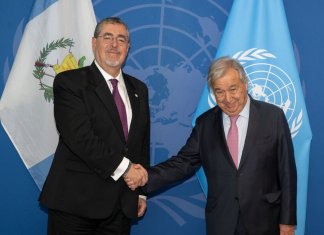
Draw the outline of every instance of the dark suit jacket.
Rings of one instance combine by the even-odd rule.
[[[121,203],[121,208],[128,217],[133,218],[137,217],[139,189],[135,191],[129,190],[122,177],[116,182],[110,177],[122,161],[123,155],[133,162],[149,167],[149,153],[150,125],[148,101],[148,90],[144,83],[124,73],[123,76],[132,108],[132,120],[127,141],[125,141],[117,109],[110,91],[104,78],[94,63],[92,65],[84,68],[64,72],[57,75],[54,82],[54,112],[57,129],[60,135],[58,144],[52,165],[40,196],[40,203],[50,208],[89,218],[105,218],[111,213],[117,203]]]
[[[201,164],[205,172],[208,184],[208,190],[207,203],[205,212],[207,232],[208,235],[233,235],[235,230],[239,211],[249,235],[279,235],[279,224],[296,224],[296,170],[293,149],[289,127],[282,110],[273,105],[262,102],[256,101],[251,98],[250,113],[247,134],[239,169],[237,170],[231,157],[226,142],[222,118],[222,111],[217,107],[210,110],[200,116],[187,142],[177,155],[158,165],[153,167],[149,171],[148,192],[154,191],[179,180],[194,173]]]

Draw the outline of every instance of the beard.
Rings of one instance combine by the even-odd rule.
[[[121,62],[120,64],[120,60],[114,60],[109,59],[105,60],[106,65],[110,67],[115,67],[120,66]]]
[[[105,61],[106,65],[110,67],[116,67],[121,66],[122,62],[120,56],[121,56],[121,52],[116,49],[109,49],[108,52],[108,54]],[[112,57],[114,58],[111,58],[109,54],[111,53],[119,55],[118,56],[117,58],[113,56]]]

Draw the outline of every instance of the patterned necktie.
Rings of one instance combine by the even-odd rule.
[[[112,93],[115,103],[117,107],[123,130],[126,141],[128,136],[128,131],[127,118],[125,106],[120,95],[118,88],[118,80],[116,79],[112,79],[108,80],[110,81],[113,87],[113,89]]]
[[[230,117],[230,120],[231,124],[228,132],[227,139],[227,143],[230,153],[235,164],[238,169],[238,129],[236,123],[237,120],[239,116],[237,115],[238,116],[234,116]]]

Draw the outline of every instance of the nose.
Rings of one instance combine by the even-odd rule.
[[[117,47],[117,38],[113,37],[115,38],[112,38],[112,44],[111,44],[113,47]]]
[[[229,93],[231,92],[225,91],[224,99],[226,102],[230,102],[232,99],[232,95]]]

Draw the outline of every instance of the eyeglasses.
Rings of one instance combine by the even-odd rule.
[[[108,33],[103,34],[105,35],[100,35],[95,38],[97,38],[102,37],[105,44],[106,43],[112,43],[116,40],[118,45],[121,46],[125,46],[127,44],[129,39],[128,36],[123,35],[119,35],[115,37],[112,34]]]

